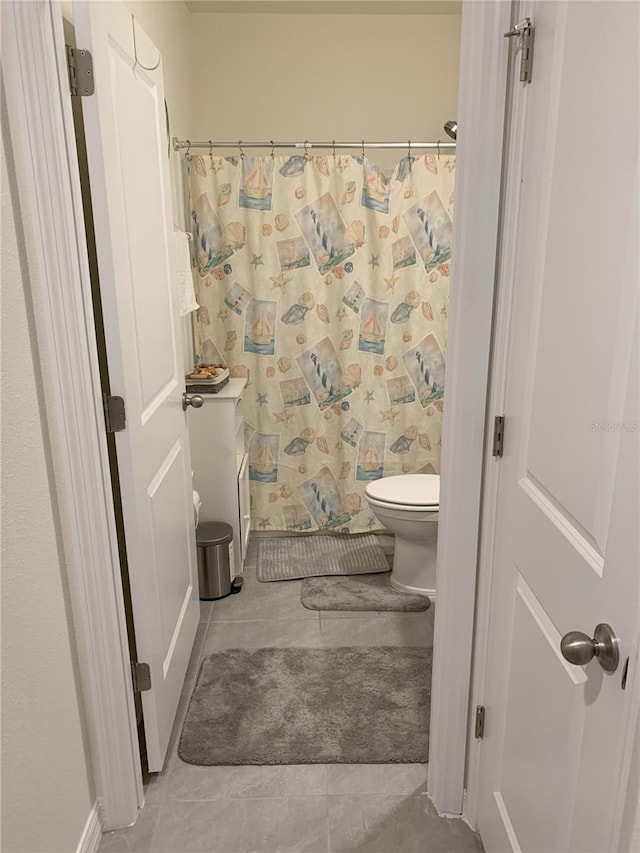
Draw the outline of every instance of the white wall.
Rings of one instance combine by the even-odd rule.
[[[191,17],[193,73],[193,117],[192,138],[227,140],[361,140],[449,140],[442,127],[446,120],[456,118],[459,56],[460,15],[246,14],[193,13]],[[395,163],[402,152],[372,152],[369,157],[384,165]]]
[[[52,450],[43,397],[43,375],[33,321],[33,299],[37,300],[37,272],[31,264],[29,211],[16,198],[18,179],[8,141],[9,128],[3,105],[1,200],[2,224],[2,426],[1,431],[2,493],[2,849],[7,853],[68,853],[76,848],[94,800],[82,719],[82,704],[77,681],[60,516],[56,505]],[[20,140],[13,140],[13,150],[17,152]]]

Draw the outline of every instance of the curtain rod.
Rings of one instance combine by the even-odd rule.
[[[411,141],[401,142],[338,142],[334,141],[324,142],[275,142],[271,141],[253,142],[245,142],[241,140],[234,142],[199,141],[181,140],[174,136],[173,141],[173,148],[177,151],[181,149],[202,148],[208,149],[221,148],[232,149],[238,147],[241,151],[245,148],[267,148],[271,149],[282,148],[308,149],[319,148],[334,150],[341,149],[391,149],[406,148],[408,151],[412,149],[433,149],[441,151],[456,149],[456,142],[415,142]]]

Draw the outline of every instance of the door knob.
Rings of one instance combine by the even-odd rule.
[[[203,406],[204,401],[202,396],[198,394],[190,395],[185,391],[182,396],[182,407],[185,412],[188,406],[192,406],[192,407],[197,409]]]
[[[619,658],[618,640],[611,627],[605,623],[601,623],[596,626],[593,639],[580,631],[571,631],[564,635],[561,641],[561,651],[564,658],[572,664],[584,666],[595,657],[606,672],[614,672],[618,666]]]

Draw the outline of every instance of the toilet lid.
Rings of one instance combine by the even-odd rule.
[[[427,507],[439,507],[439,494],[440,476],[427,474],[409,474],[382,478],[371,483],[365,488],[365,494],[374,500],[381,501],[391,504]]]

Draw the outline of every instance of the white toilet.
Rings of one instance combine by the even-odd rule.
[[[420,594],[435,598],[437,529],[438,520],[440,475],[420,474],[408,474],[378,479],[370,483],[365,490],[365,496],[372,511],[385,528],[395,534],[395,550],[393,568],[390,579],[391,585],[401,591]]]

